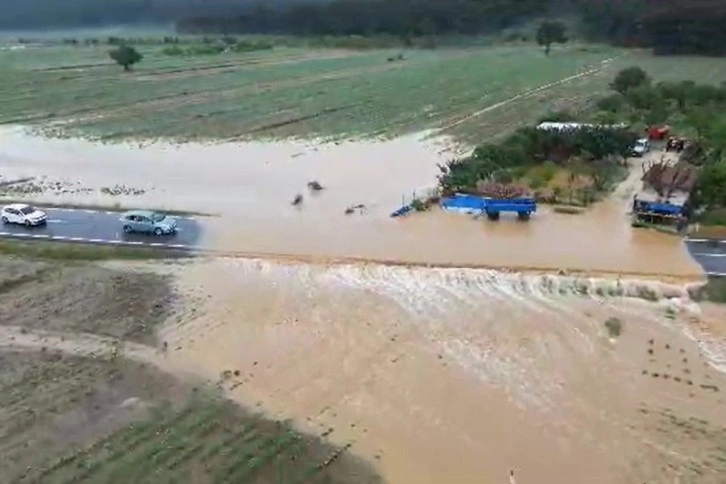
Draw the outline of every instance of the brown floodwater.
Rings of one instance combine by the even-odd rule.
[[[616,280],[508,273],[487,270],[397,267],[377,265],[313,265],[218,257],[186,267],[179,272],[180,289],[194,299],[181,323],[171,322],[160,334],[173,350],[167,356],[170,365],[219,381],[222,372],[235,375],[221,384],[232,398],[281,418],[291,418],[305,430],[321,432],[332,428],[331,439],[370,460],[390,483],[506,482],[511,469],[520,483],[592,483],[691,482],[718,483],[726,469],[714,456],[723,452],[718,439],[726,419],[723,393],[726,389],[725,311],[715,306],[701,307],[690,300],[685,286],[628,279]],[[614,317],[622,325],[619,336],[610,336],[604,323]],[[706,421],[693,435],[680,421]]]
[[[544,206],[528,224],[504,218],[496,223],[437,211],[396,220],[388,216],[405,201],[436,184],[437,166],[451,156],[453,143],[447,138],[426,139],[426,133],[381,142],[355,141],[328,144],[301,141],[194,144],[149,143],[143,147],[128,143],[108,145],[73,139],[46,139],[27,134],[21,127],[0,129],[0,176],[7,180],[32,176],[44,184],[60,183],[62,187],[28,194],[33,200],[189,210],[221,215],[205,221],[205,246],[242,255],[284,255],[316,260],[350,258],[444,265],[508,267],[551,270],[563,269],[613,273],[652,274],[697,278],[701,273],[678,237],[630,228],[627,215],[633,190],[637,188],[639,168],[612,198],[582,215],[557,214]],[[136,194],[111,195],[102,191],[120,185],[137,190]],[[318,193],[308,193],[307,182],[317,180],[326,188]],[[298,192],[305,197],[302,206],[294,207],[290,203]],[[346,216],[346,207],[364,205],[365,209]]]
[[[512,470],[519,484],[683,482],[721,483],[724,475],[722,433],[725,424],[726,314],[721,306],[693,303],[683,282],[702,275],[677,237],[630,228],[627,215],[630,199],[638,183],[638,166],[615,194],[583,215],[556,214],[544,207],[528,224],[506,219],[494,223],[436,211],[395,221],[388,216],[411,191],[433,185],[439,164],[451,153],[449,140],[422,141],[420,134],[386,142],[189,144],[101,145],[79,140],[47,140],[25,134],[20,128],[0,129],[0,175],[4,180],[32,176],[62,187],[27,195],[36,200],[174,208],[219,214],[205,221],[205,246],[235,255],[262,254],[284,256],[298,261],[218,257],[155,269],[173,272],[185,299],[159,336],[170,348],[165,358],[170,369],[200,375],[220,384],[231,398],[313,431],[333,430],[329,437],[370,460],[389,483],[400,484],[508,482]],[[538,270],[569,269],[585,273],[581,277],[496,270],[351,263],[354,258],[421,264],[501,267]],[[113,197],[100,189],[122,184],[144,192]],[[327,188],[310,195],[305,184],[315,179]],[[346,206],[365,204],[367,211],[345,216]],[[306,196],[301,208],[289,205],[296,192]],[[636,273],[659,275],[660,281],[636,279]],[[608,334],[607,321],[621,328],[618,336]],[[608,273],[604,280],[589,276]]]

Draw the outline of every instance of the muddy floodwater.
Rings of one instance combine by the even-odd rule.
[[[718,483],[726,471],[724,448],[726,347],[723,342],[726,314],[717,307],[702,307],[690,301],[686,286],[625,279],[621,281],[503,273],[489,270],[342,265],[319,266],[238,259],[215,259],[186,268],[179,284],[195,301],[190,319],[166,326],[160,337],[169,343],[168,364],[218,381],[221,374],[234,375],[221,384],[232,398],[280,417],[289,417],[310,431],[332,431],[329,437],[372,461],[390,483],[504,483],[512,469],[520,483],[598,483],[687,482]],[[618,326],[610,334],[608,324]]]
[[[4,195],[47,201],[189,210],[220,215],[205,221],[207,247],[243,254],[288,255],[314,259],[359,258],[402,262],[556,270],[569,269],[600,272],[668,275],[697,278],[700,272],[677,237],[630,228],[627,215],[633,191],[637,188],[639,169],[610,199],[583,215],[556,214],[544,206],[528,224],[504,218],[498,222],[474,221],[469,217],[436,212],[395,220],[388,216],[415,192],[435,186],[438,166],[453,155],[450,140],[414,135],[389,141],[328,143],[296,142],[193,144],[174,145],[165,143],[105,145],[81,140],[50,140],[27,134],[21,127],[0,129],[0,182],[29,177],[34,178],[26,192]],[[306,184],[316,179],[325,189],[311,194]],[[290,205],[297,194],[304,196],[301,206]],[[357,206],[353,213],[345,214],[347,208]]]
[[[150,268],[173,273],[182,298],[176,315],[164,325],[159,336],[168,350],[156,356],[167,370],[199,375],[219,384],[231,398],[279,418],[291,418],[303,429],[323,433],[370,461],[393,484],[486,483],[508,482],[511,471],[519,484],[683,482],[722,483],[726,470],[726,376],[726,313],[721,307],[693,302],[688,284],[702,276],[678,237],[630,228],[627,212],[640,178],[639,160],[614,195],[582,215],[555,214],[545,206],[528,223],[505,219],[493,222],[435,211],[395,220],[388,216],[414,191],[430,187],[451,151],[448,140],[424,141],[420,135],[385,142],[188,144],[104,145],[75,140],[48,140],[28,135],[20,127],[0,130],[0,183],[30,177],[22,191],[6,191],[4,196],[46,201],[190,210],[218,215],[202,221],[207,230],[202,244],[227,254],[184,264]],[[414,264],[508,268],[506,272],[480,268],[419,267]],[[316,179],[325,189],[311,194],[306,184]],[[290,205],[297,193],[304,195],[301,206]],[[410,264],[376,265],[375,260]],[[559,269],[577,271],[581,276],[563,274]],[[364,206],[346,214],[347,207]]]

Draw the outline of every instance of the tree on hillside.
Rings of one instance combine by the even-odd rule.
[[[123,67],[125,71],[129,71],[133,65],[142,60],[143,56],[132,47],[128,46],[120,46],[117,48],[109,51],[110,58]]]
[[[622,70],[617,74],[610,86],[612,89],[622,94],[626,94],[630,90],[637,87],[650,84],[651,80],[647,73],[642,69],[636,66],[634,66]]]
[[[558,43],[565,44],[568,40],[566,33],[566,27],[562,22],[554,21],[543,21],[540,25],[537,31],[536,38],[538,44],[545,47],[545,54],[549,55],[553,43]]]
[[[699,175],[698,188],[698,198],[700,202],[712,207],[726,205],[726,163],[722,162],[717,162],[706,166]]]

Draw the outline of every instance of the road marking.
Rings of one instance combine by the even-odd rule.
[[[726,240],[712,239],[692,239],[688,238],[684,240],[687,242],[696,243],[716,243],[721,244],[726,243]]]
[[[726,257],[726,253],[693,253],[694,257],[699,257],[697,256],[706,257]]]
[[[193,246],[182,244],[170,244],[154,242],[130,241],[116,240],[96,239],[77,237],[72,237],[42,234],[34,234],[18,232],[8,232],[0,231],[0,237],[15,238],[25,238],[43,239],[51,241],[64,241],[108,245],[124,245],[128,246],[168,248],[190,250],[198,249]]]
[[[45,222],[49,223],[54,224],[61,223],[59,224],[67,223],[67,222],[63,220],[58,220],[52,219]]]
[[[714,277],[726,277],[726,273],[708,272],[707,271],[707,276]]]

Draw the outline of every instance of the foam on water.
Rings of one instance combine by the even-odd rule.
[[[646,280],[593,278],[543,274],[508,273],[491,270],[427,268],[375,265],[342,265],[320,266],[259,261],[229,260],[250,276],[263,276],[265,283],[311,297],[322,293],[335,305],[335,294],[352,294],[355,300],[392,302],[406,315],[405,319],[434,345],[433,350],[439,352],[481,382],[502,389],[519,405],[553,414],[558,410],[564,382],[578,371],[576,366],[592,360],[598,336],[602,331],[603,315],[613,314],[648,324],[662,325],[672,331],[690,331],[685,323],[668,318],[667,313],[694,315],[699,314],[699,305],[690,299],[688,287]],[[703,353],[711,359],[712,365],[726,371],[726,346],[705,336],[688,334],[698,341]],[[386,314],[368,315],[359,308],[350,320],[354,325],[360,317],[387,318]],[[604,310],[597,320],[587,315],[587,307]]]

